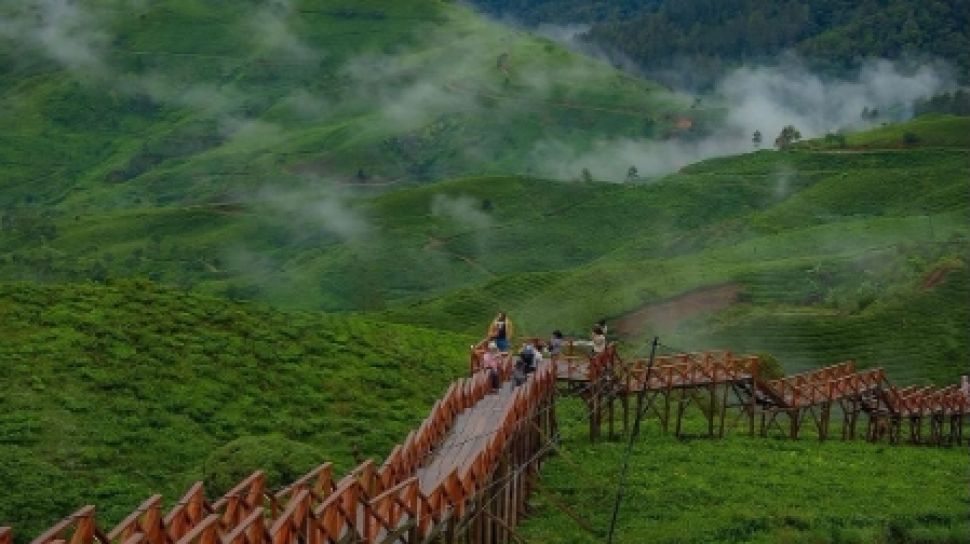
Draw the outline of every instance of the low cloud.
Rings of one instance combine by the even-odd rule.
[[[807,137],[813,137],[841,129],[862,127],[874,121],[861,118],[860,114],[866,108],[877,108],[883,115],[875,121],[904,120],[912,116],[912,104],[915,100],[932,96],[950,87],[953,80],[944,66],[923,65],[913,70],[907,70],[899,64],[884,60],[874,60],[862,66],[855,77],[847,79],[826,79],[805,69],[796,59],[780,67],[743,67],[731,73],[716,86],[728,105],[727,125],[750,133],[758,129],[767,136],[774,137],[785,125],[794,125]]]
[[[454,197],[442,194],[437,194],[432,198],[430,209],[432,215],[438,217],[446,217],[452,220],[477,230],[490,227],[493,223],[492,217],[481,208],[481,201],[466,195]]]
[[[257,193],[255,200],[259,207],[286,221],[294,234],[294,239],[314,237],[321,235],[333,235],[341,241],[353,244],[364,241],[372,232],[372,227],[364,215],[352,206],[352,196],[340,190],[337,185],[323,180],[307,180],[307,186],[301,189],[282,189],[278,187],[265,187]]]
[[[86,77],[104,76],[108,72],[104,57],[104,51],[109,42],[109,35],[102,29],[100,17],[94,12],[84,9],[76,2],[68,0],[40,0],[31,5],[27,4],[0,19],[0,38],[29,46],[75,74]]]
[[[641,75],[642,73],[638,64],[630,57],[618,51],[608,49],[585,38],[592,26],[584,23],[576,24],[557,24],[541,23],[533,31],[534,33],[551,40],[569,49],[608,63],[627,72]]]
[[[291,1],[287,0],[271,0],[266,6],[256,11],[248,22],[248,28],[258,49],[282,60],[294,63],[305,63],[319,61],[322,57],[321,53],[307,44],[294,32],[289,23],[290,17],[294,15],[295,11]]]
[[[330,110],[330,104],[320,97],[302,89],[298,89],[282,100],[281,105],[295,115],[302,119],[306,119],[315,120],[324,117]]]
[[[746,152],[754,149],[751,139],[755,130],[762,132],[764,147],[770,147],[776,135],[787,125],[794,125],[806,139],[845,129],[858,129],[881,122],[906,120],[912,116],[912,105],[915,100],[930,97],[951,88],[953,80],[946,66],[925,64],[914,69],[906,69],[903,65],[884,60],[874,60],[864,65],[853,77],[842,79],[825,78],[807,70],[796,60],[791,60],[783,67],[742,67],[727,75],[717,86],[717,99],[726,111],[723,121],[709,130],[708,136],[695,140],[676,138],[661,141],[646,139],[602,139],[581,150],[568,142],[552,139],[536,142],[531,154],[533,171],[558,179],[577,179],[583,168],[588,168],[595,179],[623,181],[630,166],[635,167],[641,176],[662,175],[703,159]],[[872,119],[861,116],[864,109],[877,110],[880,114]]]

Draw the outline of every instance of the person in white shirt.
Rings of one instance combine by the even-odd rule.
[[[605,351],[607,342],[604,330],[598,325],[593,327],[591,341],[592,339],[592,349],[595,356]]]

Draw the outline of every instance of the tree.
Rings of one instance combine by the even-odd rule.
[[[763,139],[762,134],[760,130],[755,130],[752,136],[752,142],[755,148],[760,148]]]
[[[844,134],[840,132],[830,133],[825,134],[824,141],[829,144],[833,144],[840,148],[846,148],[846,139]]]
[[[628,170],[626,177],[626,181],[630,182],[631,181],[635,181],[639,179],[638,171],[636,167],[631,165]]]
[[[589,169],[584,167],[581,172],[581,180],[585,182],[592,182],[593,178],[591,173]]]
[[[921,139],[917,134],[913,132],[908,131],[903,134],[902,141],[904,145],[908,146],[912,146],[920,143]]]
[[[789,125],[784,127],[779,135],[775,140],[775,146],[780,149],[784,150],[789,148],[793,143],[801,138],[801,134],[794,126]]]

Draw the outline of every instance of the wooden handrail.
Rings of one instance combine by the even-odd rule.
[[[162,497],[159,493],[148,498],[133,512],[110,531],[106,535],[108,541],[114,543],[119,541],[126,542],[133,536],[141,533],[149,544],[165,544],[167,540],[161,512],[161,503]]]

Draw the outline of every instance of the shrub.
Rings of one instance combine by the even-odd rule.
[[[777,379],[785,376],[785,372],[781,363],[775,356],[769,353],[758,353],[757,356],[759,359],[759,371],[761,379]]]
[[[257,469],[262,470],[266,473],[268,487],[274,487],[287,484],[295,480],[328,457],[324,454],[303,443],[288,439],[282,435],[273,434],[258,436],[245,436],[232,441],[215,450],[206,460],[202,468],[207,486],[215,493],[224,493]]]

